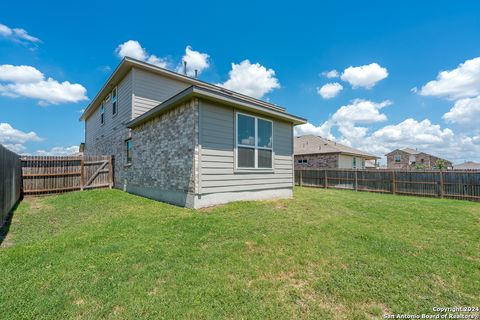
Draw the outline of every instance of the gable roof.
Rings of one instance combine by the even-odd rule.
[[[357,156],[361,156],[367,159],[379,159],[381,158],[376,156],[360,150],[347,146],[334,141],[323,138],[319,136],[309,135],[305,135],[303,136],[299,136],[294,139],[294,155],[317,154],[330,154],[335,153],[352,155]]]
[[[129,57],[124,57],[120,63],[97,94],[85,109],[80,119],[84,121],[98,108],[100,104],[111,91],[125,76],[132,68],[136,68],[187,83],[193,86],[198,86],[213,90],[219,90],[233,97],[256,104],[263,107],[281,112],[285,112],[285,108],[271,103],[267,102],[233,91],[224,88],[195,78],[189,77],[185,75],[139,60]]]
[[[229,105],[257,113],[267,115],[271,117],[291,122],[296,125],[306,123],[306,119],[295,116],[280,110],[274,110],[238,97],[234,95],[223,92],[223,90],[206,88],[202,86],[191,86],[172,97],[134,119],[127,123],[127,127],[133,128],[161,114],[187,100],[194,97],[199,97],[208,100],[221,103],[225,105]]]
[[[473,161],[469,161],[459,164],[453,166],[454,169],[469,170],[480,170],[480,163],[472,162]]]

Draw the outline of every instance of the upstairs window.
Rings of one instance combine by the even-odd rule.
[[[132,163],[133,149],[133,144],[131,139],[126,139],[128,140],[125,140],[126,159],[126,164],[130,164]]]
[[[308,160],[306,159],[301,159],[297,160],[297,163],[300,164],[307,164],[308,162]]]
[[[394,156],[394,160],[396,163],[400,163],[401,161],[401,155],[396,155]]]
[[[115,87],[112,92],[112,113],[114,116],[117,112],[117,87]]]
[[[352,163],[352,167],[355,169],[357,166],[357,161],[356,157],[353,157]]]
[[[104,124],[105,118],[105,110],[103,102],[102,102],[100,110],[100,120],[101,124]]]
[[[271,169],[273,162],[273,125],[272,121],[248,115],[237,113],[236,122],[236,126],[237,164],[237,168],[264,169]]]

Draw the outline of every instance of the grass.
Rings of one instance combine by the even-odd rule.
[[[255,202],[240,202],[199,211],[183,209],[114,190],[99,190],[24,200],[15,212],[8,236],[0,249],[0,308],[3,319],[130,319],[134,318],[251,319],[364,319],[381,318],[384,313],[432,313],[433,306],[480,306],[480,203],[332,190],[296,188],[294,200]]]

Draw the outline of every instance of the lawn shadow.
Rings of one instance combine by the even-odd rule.
[[[1,221],[0,234],[0,246],[1,248],[9,232],[13,217],[14,214],[20,203],[23,199],[22,195],[20,198],[15,204],[7,215],[3,221]]]

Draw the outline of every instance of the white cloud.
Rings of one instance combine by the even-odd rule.
[[[340,107],[333,115],[330,120],[331,121],[337,124],[343,124],[348,123],[357,124],[368,124],[378,122],[386,121],[387,119],[386,115],[380,112],[381,109],[392,104],[392,102],[388,100],[378,103],[368,100],[356,99],[351,102],[351,104]]]
[[[465,61],[456,68],[452,70],[442,71],[437,75],[437,79],[429,82],[423,86],[419,92],[424,96],[433,96],[442,97],[455,100],[462,98],[480,96],[480,57]]]
[[[20,143],[16,144],[4,144],[4,148],[5,147],[11,151],[16,153],[18,154],[22,154],[26,149],[26,148],[23,144],[19,144]]]
[[[455,102],[454,106],[448,112],[443,115],[443,119],[447,122],[454,123],[467,126],[473,126],[479,129],[480,127],[480,96],[473,98],[467,98],[461,99]]]
[[[40,71],[33,67],[27,66],[0,65],[0,95],[16,98],[17,97],[24,97],[38,99],[40,105],[67,103],[74,103],[89,99],[86,95],[86,90],[82,85],[68,82],[70,81],[59,82],[52,78],[46,78]]]
[[[232,63],[232,68],[229,73],[229,79],[222,84],[217,84],[227,89],[245,94],[254,98],[261,98],[266,94],[275,89],[280,88],[280,84],[278,80],[275,76],[275,71],[272,69],[268,69],[258,63],[251,64],[249,60],[245,60],[238,64]]]
[[[208,54],[193,50],[191,46],[187,46],[185,50],[185,54],[182,58],[182,62],[177,67],[176,71],[183,74],[184,70],[183,61],[187,62],[187,75],[191,77],[195,75],[195,71],[197,69],[198,75],[210,66],[209,58]]]
[[[166,59],[158,57],[152,54],[148,54],[148,52],[142,47],[138,41],[134,40],[129,40],[119,45],[115,50],[116,54],[121,58],[128,56],[133,58],[139,60],[145,61],[163,68],[167,68],[168,64]]]
[[[382,67],[376,63],[370,63],[372,64],[355,67],[351,66],[345,69],[341,76],[341,79],[351,84],[353,88],[364,87],[362,88],[370,89],[374,87],[378,82],[388,77],[388,73],[387,69]]]
[[[337,70],[333,69],[333,70],[321,72],[323,73],[321,74],[327,78],[331,79],[332,78],[338,78],[339,76],[339,72]]]
[[[22,43],[26,42],[33,43],[39,43],[42,41],[38,38],[30,35],[25,29],[19,28],[11,28],[3,24],[0,24],[0,36],[10,39],[17,42],[22,42]]]
[[[0,143],[4,144],[8,144],[8,143],[12,144],[23,143],[33,141],[42,141],[43,139],[39,137],[34,131],[29,132],[25,132],[14,128],[8,123],[0,123]]]
[[[79,152],[79,147],[77,146],[71,146],[69,147],[54,147],[49,150],[37,150],[34,154],[41,156],[66,156],[74,154]]]
[[[324,85],[320,88],[317,88],[317,93],[320,95],[325,99],[330,99],[336,97],[340,92],[343,88],[343,86],[336,82],[334,83],[328,83]]]

